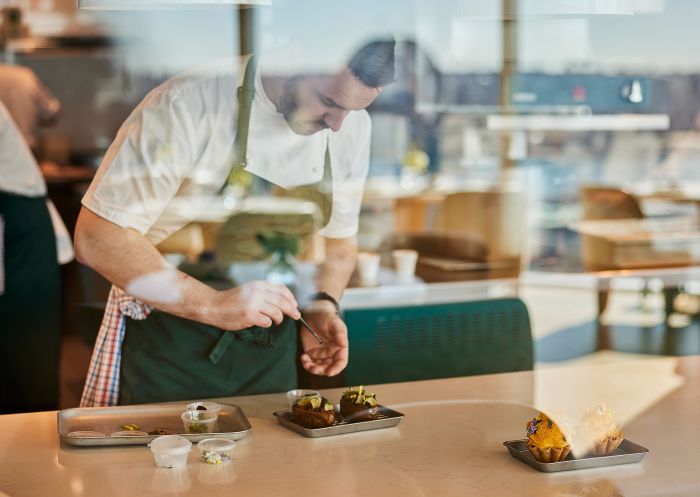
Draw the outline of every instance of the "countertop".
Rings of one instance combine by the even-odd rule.
[[[575,496],[694,495],[700,493],[700,454],[696,451],[700,430],[700,357],[650,359],[513,373],[373,386],[379,401],[406,414],[399,427],[322,439],[307,439],[278,425],[271,412],[287,407],[283,393],[225,399],[242,407],[252,425],[252,432],[238,443],[232,463],[219,466],[200,463],[195,452],[190,453],[188,466],[182,470],[156,468],[149,450],[145,446],[76,448],[59,442],[55,412],[0,416],[0,491],[12,497],[115,496],[189,495],[206,496],[307,496],[316,495],[353,496]],[[625,437],[651,450],[643,462],[629,465],[552,474],[541,473],[511,457],[501,442],[524,437],[525,423],[541,409],[571,413],[600,400],[607,401],[624,423]],[[322,392],[331,399],[339,397],[340,389]]]

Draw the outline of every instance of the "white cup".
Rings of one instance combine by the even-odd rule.
[[[380,257],[378,253],[363,252],[358,253],[357,264],[360,283],[363,285],[376,285],[378,281],[380,262]]]
[[[188,439],[179,435],[167,435],[155,438],[149,445],[154,457],[156,466],[166,468],[183,468],[187,463],[188,454],[191,450],[192,444]]]
[[[415,270],[418,257],[418,252],[410,249],[398,249],[392,251],[392,255],[395,272],[398,279],[403,280],[411,280],[415,274]]]

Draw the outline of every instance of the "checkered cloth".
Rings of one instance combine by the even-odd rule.
[[[121,348],[124,337],[127,317],[138,320],[146,319],[151,312],[152,307],[137,300],[115,286],[112,286],[99,332],[93,352],[87,376],[80,403],[81,407],[93,407],[117,405],[118,401],[121,358]]]

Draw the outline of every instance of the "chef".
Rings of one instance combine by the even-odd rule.
[[[84,199],[75,234],[76,256],[114,283],[98,337],[81,402],[83,406],[124,404],[283,391],[296,387],[297,339],[302,343],[301,365],[312,374],[330,376],[340,373],[348,362],[348,329],[338,314],[338,303],[355,265],[358,220],[363,188],[368,169],[371,123],[365,110],[394,78],[394,41],[376,41],[361,47],[344,66],[327,74],[278,74],[266,64],[272,57],[251,56],[232,69],[230,61],[208,65],[174,78],[149,93],[121,127]],[[198,199],[217,194],[230,176],[241,170],[249,172],[259,183],[288,191],[317,190],[324,223],[319,233],[325,238],[326,259],[319,269],[318,289],[309,312],[300,310],[294,295],[285,286],[258,280],[220,291],[170,267],[154,246],[195,217],[204,206]],[[322,340],[322,344],[304,328],[297,332],[297,320],[303,315]]]
[[[58,371],[61,313],[61,289],[56,237],[46,196],[47,190],[43,177],[26,141],[4,105],[0,101],[0,413],[57,409],[58,403]],[[65,229],[59,218],[58,223]]]

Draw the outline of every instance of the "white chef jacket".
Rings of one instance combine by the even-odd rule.
[[[211,199],[225,182],[233,164],[237,109],[236,90],[242,79],[246,61],[227,59],[187,72],[168,81],[149,93],[120,128],[82,202],[87,209],[120,226],[136,229],[155,245],[195,218],[208,205],[206,199]],[[349,112],[339,132],[324,130],[309,136],[295,135],[265,93],[260,78],[260,69],[264,67],[264,57],[260,60],[255,80],[256,95],[252,105],[248,141],[248,171],[284,188],[322,181],[326,144],[330,153],[333,181],[333,207],[330,221],[320,234],[330,238],[342,238],[356,235],[363,189],[368,169],[371,122],[366,110]]]
[[[19,195],[31,197],[40,197],[46,195],[46,186],[40,169],[20,131],[10,115],[6,107],[0,101],[0,190]]]

